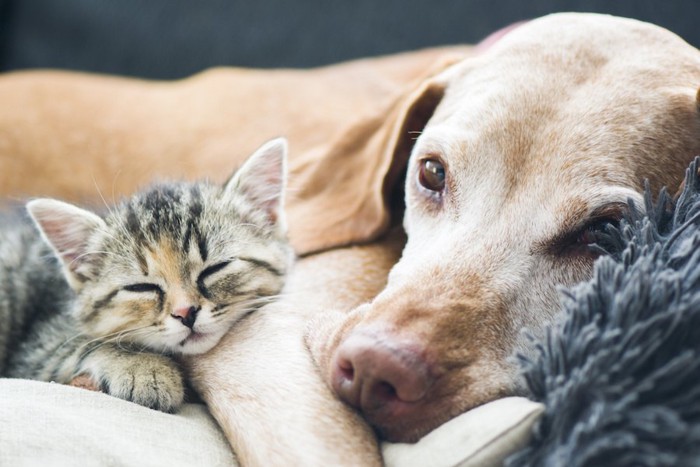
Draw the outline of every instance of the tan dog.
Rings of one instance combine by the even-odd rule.
[[[603,16],[563,14],[533,21],[515,30],[482,55],[455,66],[428,84],[427,91],[443,90],[444,96],[416,143],[408,165],[404,225],[409,238],[400,261],[392,268],[387,287],[369,304],[356,310],[324,344],[316,331],[310,340],[326,380],[340,397],[359,409],[384,438],[396,441],[413,441],[457,414],[495,398],[519,392],[517,368],[508,358],[515,352],[527,354],[530,350],[523,328],[538,334],[558,309],[558,287],[588,278],[596,255],[589,248],[597,232],[621,219],[628,198],[640,205],[644,179],[649,179],[653,190],[677,186],[689,161],[700,152],[700,117],[696,95],[700,80],[700,53],[669,32],[645,23]]]
[[[0,78],[0,188],[6,194],[94,198],[94,181],[106,192],[128,192],[152,175],[216,175],[265,139],[278,134],[288,135],[291,149],[290,234],[298,253],[332,250],[302,258],[290,280],[287,298],[249,317],[204,358],[188,362],[195,383],[244,464],[269,464],[368,465],[381,462],[373,432],[354,411],[334,397],[331,388],[353,405],[388,439],[412,440],[469,407],[518,390],[517,377],[508,357],[513,350],[528,351],[519,328],[540,329],[558,307],[556,287],[588,277],[593,259],[586,250],[590,231],[619,217],[622,202],[639,196],[642,178],[651,178],[654,187],[677,184],[689,159],[700,151],[700,121],[694,92],[700,82],[700,53],[667,32],[642,23],[593,15],[559,15],[532,22],[511,33],[478,58],[469,58],[431,80],[429,71],[442,69],[456,56],[439,51],[361,62],[309,72],[210,72],[179,83],[152,83],[69,74],[23,73]],[[407,167],[405,226],[410,239],[385,288],[387,272],[399,255],[401,237],[362,247],[338,248],[345,243],[375,239],[389,226],[389,204],[412,147],[415,132],[421,132]],[[308,339],[327,385],[318,377],[301,337],[309,319],[320,316]],[[378,297],[344,318],[347,311],[367,301],[384,288]]]

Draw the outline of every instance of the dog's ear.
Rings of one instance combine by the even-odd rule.
[[[299,255],[348,244],[372,241],[387,231],[391,221],[392,205],[413,144],[442,98],[447,82],[439,73],[470,54],[454,53],[444,57],[428,72],[424,74],[406,90],[398,92],[395,98],[370,115],[361,115],[348,127],[318,151],[292,158],[289,184],[291,201],[287,206],[287,214],[290,221],[289,237]],[[306,219],[303,224],[290,222],[294,219]]]
[[[448,80],[443,79],[444,75],[438,75],[426,81],[403,101],[397,113],[397,118],[390,132],[384,160],[386,169],[381,192],[383,205],[389,214],[388,221],[395,220],[400,222],[400,216],[403,210],[404,196],[404,180],[408,160],[416,140],[432,116],[435,110],[443,98]]]

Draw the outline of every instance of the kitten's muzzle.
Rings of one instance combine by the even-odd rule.
[[[198,308],[194,306],[187,307],[183,307],[174,309],[170,316],[178,320],[185,326],[192,329],[196,320],[197,315],[201,308]]]

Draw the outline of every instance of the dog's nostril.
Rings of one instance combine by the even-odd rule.
[[[339,372],[346,380],[351,381],[354,379],[354,372],[355,374],[354,368],[351,362],[347,361],[341,361],[337,363]]]
[[[384,381],[380,381],[380,382],[376,384],[374,390],[376,398],[382,400],[386,401],[390,400],[399,399],[398,395],[395,387],[389,383]]]

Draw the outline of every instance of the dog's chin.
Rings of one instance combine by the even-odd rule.
[[[498,391],[489,396],[478,399],[470,398],[466,393],[463,398],[459,395],[435,401],[428,401],[412,404],[399,401],[393,401],[380,411],[362,414],[375,431],[380,439],[395,443],[415,443],[428,434],[450,420],[476,407],[509,394]]]
[[[392,419],[388,419],[381,417],[365,415],[365,417],[375,431],[379,439],[390,442],[397,443],[414,443],[444,423],[463,412],[460,410],[453,410],[449,412],[444,412],[439,415],[434,414],[426,407],[429,410],[420,409],[420,415],[416,417],[408,416]],[[432,416],[426,418],[426,414],[431,414]]]

